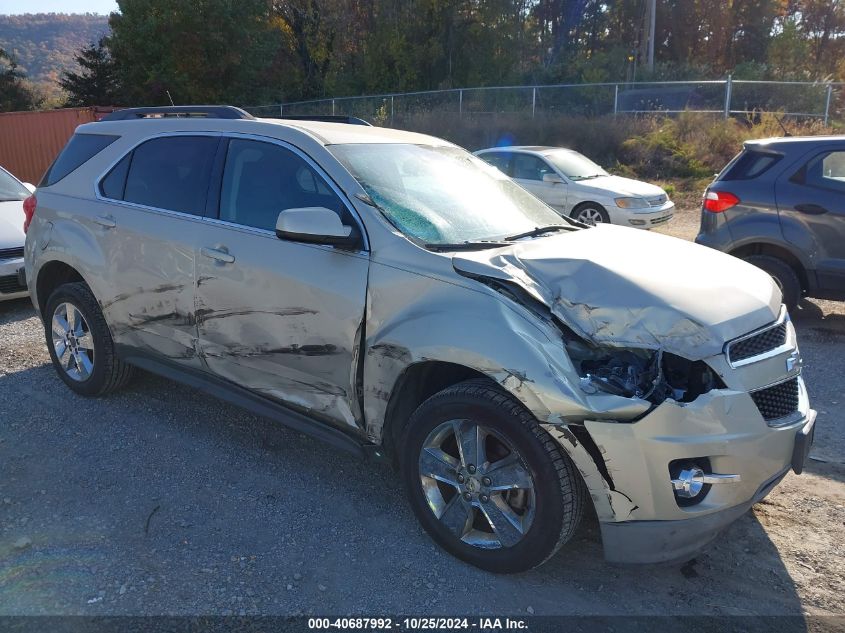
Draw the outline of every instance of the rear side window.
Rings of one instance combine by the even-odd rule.
[[[132,153],[122,200],[151,207],[198,215],[203,215],[209,187],[211,168],[219,140],[217,137],[201,136],[176,136],[153,139],[138,146]],[[119,185],[119,173],[115,178],[115,190]]]
[[[119,138],[118,136],[93,134],[75,134],[70,140],[55,160],[42,179],[38,186],[45,187],[53,185],[68,175]]]
[[[750,180],[759,177],[780,161],[782,155],[773,153],[745,150],[727,167],[719,179],[723,181],[738,180]]]
[[[503,152],[496,152],[494,153],[486,153],[479,156],[481,159],[497,168],[506,175],[509,175],[509,167],[511,159],[511,154]]]

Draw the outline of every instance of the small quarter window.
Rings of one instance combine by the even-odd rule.
[[[731,163],[727,167],[722,175],[719,179],[725,181],[750,180],[759,177],[773,167],[783,156],[779,154],[745,150]]]
[[[114,166],[107,176],[100,182],[100,191],[103,196],[110,199],[119,200],[123,200],[126,181],[127,176],[132,153],[125,156],[118,164]]]
[[[48,187],[58,182],[119,138],[119,136],[91,134],[74,134],[47,171],[40,182],[38,187]]]

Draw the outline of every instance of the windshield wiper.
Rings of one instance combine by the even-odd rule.
[[[570,230],[574,227],[558,225],[549,225],[551,226],[539,227],[529,231],[504,238],[509,241],[513,241],[530,237],[534,237],[553,232]]]
[[[434,251],[448,251],[471,250],[481,250],[489,248],[497,248],[511,245],[507,242],[501,241],[466,241],[458,243],[428,243],[424,245],[426,249]]]

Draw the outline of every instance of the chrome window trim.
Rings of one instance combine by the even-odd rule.
[[[755,356],[750,357],[734,362],[731,360],[730,351],[731,347],[735,344],[754,337],[779,326],[790,320],[786,306],[782,304],[778,319],[774,322],[727,342],[724,347],[723,353],[724,353],[729,366],[734,369],[775,357],[791,350],[795,349],[795,345],[789,341],[788,330],[787,333],[787,339],[782,345]]]
[[[139,140],[113,160],[101,174],[94,180],[94,196],[97,201],[178,217],[210,222],[262,235],[271,235],[275,238],[276,232],[208,217],[203,214],[194,214],[109,198],[101,194],[100,187],[102,182],[116,165],[139,146],[150,140],[176,136],[207,136],[221,138],[235,138],[265,142],[278,145],[294,153],[301,158],[316,171],[347,208],[357,225],[362,236],[363,246],[361,250],[352,252],[370,252],[369,239],[363,221],[345,193],[319,164],[299,148],[286,141],[272,137],[255,134],[223,131],[169,131],[146,136]],[[315,246],[324,246],[336,250],[331,246],[315,244]]]

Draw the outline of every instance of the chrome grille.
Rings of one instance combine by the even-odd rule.
[[[751,393],[751,397],[764,419],[768,422],[786,417],[796,412],[799,405],[799,390],[798,377],[783,382]]]
[[[773,327],[744,339],[739,340],[729,346],[728,350],[729,356],[729,361],[733,363],[763,354],[779,347],[785,344],[787,332],[786,321]]]
[[[0,260],[9,259],[13,259],[20,258],[24,256],[24,248],[22,245],[21,247],[0,249]]]

